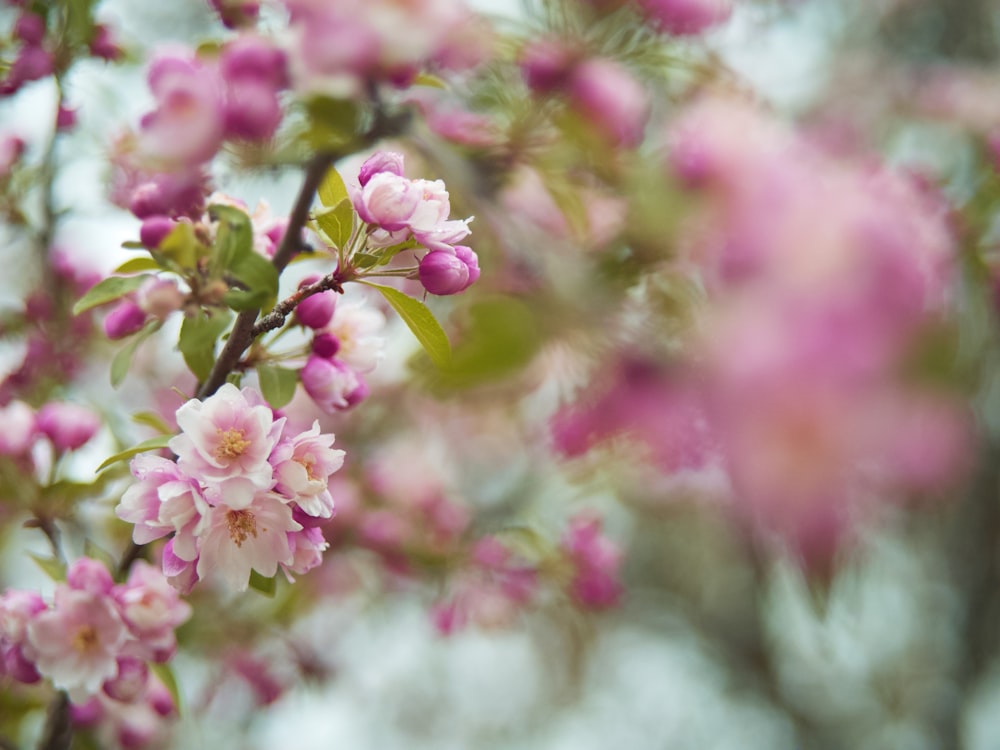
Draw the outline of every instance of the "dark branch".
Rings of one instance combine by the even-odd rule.
[[[343,294],[343,288],[338,277],[338,272],[334,272],[311,284],[300,288],[293,294],[276,304],[272,310],[257,321],[252,330],[252,338],[256,338],[264,333],[280,327],[284,324],[288,317],[303,300],[318,293],[331,290]]]

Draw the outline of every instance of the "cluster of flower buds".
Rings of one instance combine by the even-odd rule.
[[[0,665],[9,677],[28,684],[47,678],[58,688],[66,690],[77,704],[99,693],[103,699],[125,704],[153,700],[163,705],[147,665],[169,661],[176,648],[175,629],[189,618],[191,610],[156,568],[140,561],[134,564],[126,583],[116,585],[104,563],[85,557],[74,562],[68,569],[66,581],[57,585],[50,605],[34,591],[9,590],[0,597]]]
[[[50,40],[46,40],[47,30],[47,18],[24,3],[11,3],[22,8],[12,27],[10,42],[17,47],[16,55],[0,81],[0,97],[13,95],[26,84],[46,77],[52,74],[55,68],[55,58]],[[97,23],[93,28],[88,51],[95,57],[107,60],[118,60],[123,52],[115,42],[109,27]]]
[[[343,465],[344,451],[333,449],[334,435],[320,433],[318,422],[308,431],[290,434],[284,417],[275,419],[272,410],[255,391],[226,384],[206,400],[189,400],[177,410],[176,421],[182,432],[169,441],[178,461],[143,454],[132,460],[131,469],[138,482],[126,491],[116,511],[120,518],[135,525],[132,538],[140,545],[171,535],[162,556],[164,572],[176,587],[187,592],[198,580],[218,576],[234,589],[246,590],[252,570],[265,577],[275,576],[279,564],[288,576],[304,573],[319,564],[327,546],[318,525],[333,514],[333,500],[328,488],[329,477]]]
[[[102,423],[100,417],[88,408],[70,402],[50,402],[45,404],[36,412],[26,403],[15,400],[0,408],[0,422],[5,426],[0,436],[0,456],[6,456],[18,461],[29,461],[33,446],[40,439],[47,439],[58,454],[79,449],[87,443],[98,432]]]
[[[206,60],[189,53],[164,54],[155,58],[149,68],[147,80],[156,102],[156,108],[141,119],[139,137],[139,151],[153,163],[161,164],[165,171],[196,167],[212,160],[225,139],[260,141],[272,137],[283,117],[278,95],[288,85],[284,53],[269,42],[256,36],[242,35],[224,46],[217,60]]]
[[[549,38],[534,42],[522,51],[521,68],[524,79],[531,90],[539,94],[564,93],[572,109],[599,135],[610,144],[623,147],[634,147],[642,140],[650,108],[648,92],[624,65],[608,58],[587,56],[576,48],[560,40]]]
[[[378,247],[388,247],[411,239],[429,250],[420,261],[418,275],[422,284],[431,294],[448,295],[462,292],[478,279],[480,274],[477,255],[469,247],[457,244],[471,234],[468,225],[471,219],[459,220],[448,219],[451,211],[449,194],[442,180],[409,179],[403,175],[403,155],[392,152],[377,152],[363,164],[359,172],[357,186],[348,186],[351,200],[360,218],[371,227],[369,244]]]
[[[307,298],[296,308],[296,319],[300,324],[313,330],[311,353],[299,375],[306,392],[324,413],[331,414],[354,407],[368,396],[369,388],[364,376],[375,369],[383,354],[384,338],[379,335],[385,325],[385,317],[380,311],[360,302],[344,302],[336,305],[336,293],[326,291]],[[319,277],[308,277],[302,284],[315,282]]]
[[[186,296],[178,286],[176,280],[168,278],[150,278],[133,294],[119,301],[106,316],[104,322],[105,333],[109,339],[115,340],[127,337],[143,328],[149,320],[164,320],[169,314],[183,307]]]

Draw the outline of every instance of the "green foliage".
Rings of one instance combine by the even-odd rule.
[[[127,374],[136,351],[141,344],[161,327],[161,323],[157,321],[151,321],[136,335],[132,339],[127,345],[117,352],[112,361],[110,371],[110,378],[112,386],[117,388],[123,381]]]
[[[65,581],[66,575],[66,564],[62,561],[52,557],[45,557],[29,553],[27,554],[52,581],[57,582]]]
[[[274,598],[276,591],[276,576],[268,578],[261,575],[255,570],[251,570],[249,581],[249,587],[269,598]]]
[[[178,347],[190,370],[201,380],[207,379],[215,360],[215,344],[221,334],[229,324],[232,315],[227,311],[218,311],[212,312],[200,311],[198,314],[185,318],[180,331]]]
[[[273,307],[278,291],[278,273],[271,262],[254,252],[252,227],[249,217],[242,211],[231,206],[215,205],[209,207],[210,216],[218,222],[217,238],[210,257],[210,273],[214,276],[229,274],[247,288],[231,289],[224,297],[223,301],[234,310],[262,309],[266,311]]]
[[[186,269],[194,269],[198,259],[204,254],[205,249],[197,239],[192,224],[185,222],[178,222],[168,235],[161,242],[157,249],[158,253],[181,268]]]
[[[353,206],[349,199],[345,198],[331,208],[324,208],[314,213],[314,218],[316,223],[331,246],[341,249],[345,248],[349,242],[354,230],[354,211]]]
[[[274,365],[263,364],[256,367],[260,384],[261,392],[272,408],[280,408],[289,403],[294,396],[299,377],[295,371]]]
[[[448,367],[451,361],[451,348],[447,336],[428,308],[421,302],[393,288],[365,281],[363,283],[378,290],[400,316],[423,347],[436,366],[443,369]]]
[[[318,96],[307,101],[305,106],[309,119],[309,126],[305,136],[306,141],[314,150],[336,149],[342,147],[353,139],[358,129],[360,114],[359,106],[352,101]]]
[[[156,271],[162,268],[152,257],[146,257],[135,257],[124,262],[115,269],[112,273],[119,274],[130,274],[139,273],[147,271]]]
[[[330,208],[336,207],[344,200],[349,198],[348,192],[342,177],[334,167],[330,167],[325,176],[318,190],[318,194],[320,201],[325,207]]]
[[[167,447],[167,444],[172,435],[162,435],[150,439],[128,449],[120,452],[111,456],[107,459],[95,471],[100,472],[116,463],[126,460],[140,453],[161,449]]]
[[[173,430],[163,419],[159,414],[149,411],[136,412],[131,417],[132,421],[138,424],[146,426],[151,428],[162,434],[172,434]]]
[[[81,299],[76,302],[72,309],[73,314],[76,315],[100,305],[116,300],[139,288],[148,279],[152,277],[149,273],[137,276],[114,276],[104,279],[86,292]]]
[[[168,691],[172,698],[177,711],[178,715],[182,715],[182,707],[179,689],[177,681],[173,671],[170,665],[166,663],[150,663],[150,668],[157,678],[161,681]]]

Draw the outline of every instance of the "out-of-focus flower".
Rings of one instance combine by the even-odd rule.
[[[581,63],[574,68],[569,85],[569,95],[572,106],[604,137],[615,146],[634,147],[642,140],[646,122],[649,116],[649,96],[644,88],[625,67],[609,59],[593,58]]]
[[[655,27],[673,35],[681,36],[699,34],[710,28],[726,21],[730,17],[733,7],[732,0],[637,0],[638,7],[643,16]]]
[[[60,452],[75,450],[87,443],[101,427],[100,417],[90,409],[76,404],[65,402],[49,402],[42,406],[37,413],[36,429],[50,439],[56,450]]]
[[[35,412],[24,402],[15,400],[0,409],[0,422],[4,427],[0,434],[0,455],[17,457],[26,455],[33,444],[36,432],[36,419]]]

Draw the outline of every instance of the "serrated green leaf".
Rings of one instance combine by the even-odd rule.
[[[140,453],[161,449],[167,447],[167,444],[172,435],[161,435],[142,442],[137,445],[113,455],[104,461],[96,470],[98,472],[102,471],[116,463],[126,460]]]
[[[102,304],[113,301],[139,288],[152,275],[144,274],[137,276],[113,276],[105,279],[98,283],[86,292],[81,299],[76,302],[72,311],[75,315]]]
[[[169,435],[173,433],[173,430],[160,415],[150,411],[135,412],[131,417],[133,422],[150,427],[160,433]]]
[[[171,231],[160,243],[157,250],[162,256],[171,260],[182,268],[189,269],[195,268],[198,257],[203,253],[203,248],[196,238],[193,226],[188,222],[182,221],[177,223]]]
[[[391,287],[364,281],[363,283],[378,290],[403,320],[421,344],[436,366],[442,369],[449,365],[451,358],[451,348],[446,334],[428,308],[421,302]]]
[[[50,579],[56,582],[64,581],[66,577],[66,564],[55,558],[41,556],[29,553],[29,556]]]
[[[216,241],[211,253],[210,266],[212,275],[220,275],[226,271],[230,271],[248,255],[253,254],[253,233],[249,216],[244,212],[232,206],[213,204],[208,207],[209,216],[218,222]]]
[[[314,214],[315,221],[324,234],[330,241],[333,247],[344,249],[349,242],[354,230],[354,210],[351,201],[345,198],[332,208],[322,208]]]
[[[150,669],[163,684],[171,696],[173,700],[178,716],[182,714],[182,707],[178,684],[172,669],[168,663],[150,663]]]
[[[294,396],[298,380],[298,375],[296,371],[274,365],[260,365],[256,368],[262,394],[272,408],[278,409],[289,403]]]
[[[117,388],[125,378],[135,353],[140,344],[161,327],[161,323],[157,321],[151,321],[136,335],[132,339],[127,345],[117,352],[112,361],[110,371],[111,386]]]
[[[270,598],[274,597],[276,590],[276,577],[265,578],[255,570],[251,570],[249,581],[249,587],[254,590]]]
[[[321,202],[326,208],[333,208],[338,206],[343,200],[348,199],[348,192],[343,179],[335,167],[330,167],[325,176],[318,190],[318,194]]]
[[[178,348],[182,354],[189,368],[199,380],[204,380],[210,372],[215,360],[215,343],[231,321],[229,311],[209,314],[201,312],[195,316],[185,318],[182,324],[178,341]]]
[[[152,257],[135,257],[124,262],[115,269],[112,273],[119,274],[132,274],[147,271],[152,271],[161,270],[159,265]]]

